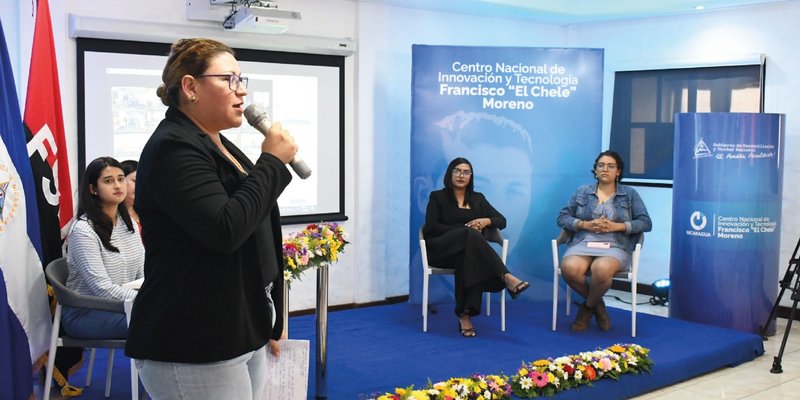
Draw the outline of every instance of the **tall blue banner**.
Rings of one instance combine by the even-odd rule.
[[[682,319],[757,333],[760,325],[764,325],[777,296],[784,143],[784,114],[722,113],[687,113],[676,115],[675,131],[672,238],[671,243],[671,271],[670,316]]]
[[[557,235],[556,216],[579,184],[592,182],[591,167],[594,159],[601,149],[603,50],[595,49],[437,46],[414,45],[413,52],[410,200],[410,298],[412,302],[421,302],[422,274],[417,231],[423,224],[430,191],[442,189],[446,166],[455,157],[465,157],[473,164],[475,190],[484,194],[489,202],[509,221],[503,234],[511,242],[507,265],[514,274],[530,281],[533,287],[525,293],[526,298],[548,299],[552,282],[552,264],[548,257],[550,240]],[[430,301],[452,296],[452,280],[433,275],[430,288]]]

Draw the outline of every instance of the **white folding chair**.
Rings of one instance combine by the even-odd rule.
[[[454,269],[431,267],[428,262],[426,243],[423,234],[423,226],[419,230],[420,251],[422,259],[423,277],[423,297],[422,302],[423,332],[427,332],[427,327],[429,300],[429,281],[430,275],[450,275],[454,274]],[[509,243],[508,239],[504,239],[499,229],[489,228],[487,240],[501,245],[501,261],[506,264]],[[505,314],[505,298],[506,288],[500,292],[501,322],[501,331],[506,331]],[[486,291],[486,315],[490,317],[491,311],[491,293]]]
[[[631,304],[631,336],[636,338],[636,317],[637,289],[639,262],[644,239],[644,234],[640,233],[637,239],[636,245],[631,257],[631,267],[629,271],[623,271],[616,274],[613,279],[630,282],[631,286],[632,299]],[[552,314],[552,330],[556,331],[557,318],[558,298],[559,276],[561,275],[560,262],[558,252],[558,246],[567,242],[571,236],[567,231],[562,230],[556,239],[551,240],[551,245],[553,265],[553,291]],[[566,315],[570,316],[571,300],[571,289],[567,284],[566,289]]]

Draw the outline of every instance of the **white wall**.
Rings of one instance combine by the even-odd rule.
[[[800,5],[793,3],[727,12],[710,12],[697,15],[567,27],[421,11],[340,0],[293,0],[283,4],[303,13],[303,24],[292,31],[296,34],[338,38],[354,37],[358,51],[347,60],[348,69],[346,139],[346,213],[351,219],[344,224],[352,242],[341,261],[331,269],[330,305],[374,301],[408,293],[408,239],[411,58],[411,44],[605,48],[606,68],[604,111],[604,143],[608,144],[614,66],[635,64],[674,65],[677,60],[721,60],[759,53],[768,54],[766,111],[788,114],[781,260],[788,260],[800,233],[800,216],[792,185],[800,174],[800,162],[791,151],[798,148],[799,122],[792,114],[800,105],[796,93],[800,93],[800,58],[792,42],[799,32],[796,21],[800,20]],[[137,2],[110,0],[102,3],[67,0],[51,2],[51,7],[70,159],[77,160],[75,42],[68,35],[68,14],[131,21],[146,27],[130,35],[154,35],[176,39],[184,32],[196,32],[225,41],[244,38],[253,41],[253,47],[264,48],[271,36],[250,36],[220,31],[217,24],[185,20],[185,1],[142,0]],[[657,227],[648,237],[642,261],[648,270],[643,273],[642,282],[665,276],[669,269],[669,224],[671,216],[671,190],[641,189]],[[12,64],[19,82],[26,82],[33,22],[29,3],[0,0],[0,13],[11,50]],[[313,308],[314,278],[312,274],[292,289],[292,309]]]

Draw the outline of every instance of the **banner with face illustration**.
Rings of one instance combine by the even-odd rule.
[[[670,263],[671,269],[670,316],[687,320],[757,333],[759,326],[765,323],[777,295],[784,150],[784,114],[726,113],[685,113],[677,115],[675,129],[672,237]]]
[[[552,286],[552,264],[549,251],[550,240],[557,235],[556,217],[578,185],[593,182],[592,163],[601,149],[603,49],[440,46],[414,45],[413,52],[410,200],[410,299],[418,303],[421,299],[422,275],[418,236],[419,228],[423,225],[430,192],[444,187],[444,180],[451,177],[445,170],[452,159],[463,156],[472,163],[475,190],[484,194],[488,201],[509,221],[503,235],[511,242],[507,266],[516,275],[531,281],[534,289],[526,291],[525,298],[549,299],[546,288]],[[452,279],[433,276],[430,291],[431,302],[452,297]]]

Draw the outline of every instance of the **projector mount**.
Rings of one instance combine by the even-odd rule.
[[[294,23],[302,19],[300,12],[279,10],[276,0],[229,0],[225,1],[211,0],[213,4],[230,5],[230,11],[223,21],[223,28],[230,31],[248,31],[252,32],[278,34],[284,32]]]

